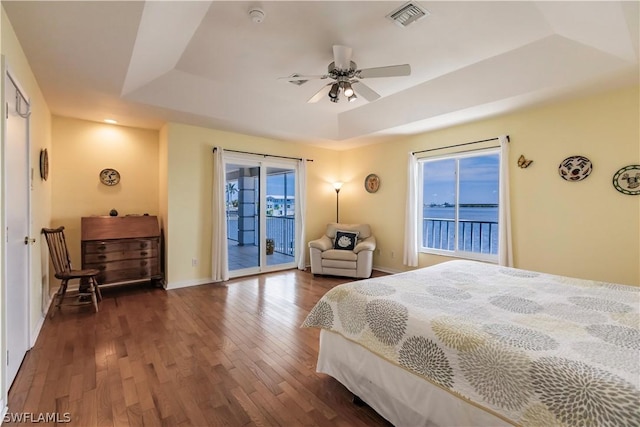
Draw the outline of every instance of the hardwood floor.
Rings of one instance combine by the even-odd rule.
[[[333,378],[315,372],[319,331],[299,327],[314,304],[329,289],[350,279],[315,276],[295,269],[213,284],[169,291],[145,286],[104,289],[99,313],[94,313],[91,307],[65,307],[53,319],[47,318],[34,348],[29,351],[9,393],[9,414],[29,413],[36,417],[57,412],[59,422],[69,418],[72,426],[154,426],[158,425],[203,426],[387,426],[391,425],[368,407],[353,405],[351,393]]]

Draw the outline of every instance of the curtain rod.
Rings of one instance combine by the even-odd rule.
[[[463,146],[475,144],[492,141],[497,140],[499,140],[499,137],[494,137],[496,138],[493,138],[482,140],[465,143],[453,145],[442,147],[412,152],[412,155],[416,155],[415,154],[427,152],[439,150],[451,148]],[[508,135],[506,136],[507,142],[510,142],[510,139]]]
[[[246,154],[263,156],[264,157],[273,157],[286,159],[299,160],[303,160],[302,158],[298,158],[285,156],[274,155],[259,153],[250,152],[234,150],[223,149],[224,151],[228,151],[230,152]],[[313,159],[304,159],[309,162],[313,162]],[[217,148],[218,147],[214,147],[212,152],[215,152]]]

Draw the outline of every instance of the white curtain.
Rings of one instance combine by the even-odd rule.
[[[222,147],[216,147],[214,151],[212,210],[212,277],[213,281],[225,281],[229,279],[228,260],[227,232],[225,197],[225,176],[224,155]]]
[[[513,267],[512,239],[511,232],[510,198],[509,191],[510,186],[509,181],[509,165],[510,161],[509,154],[509,140],[508,136],[499,136],[501,152],[500,161],[500,178],[499,201],[499,237],[500,241],[499,248],[499,265]]]
[[[405,218],[405,228],[404,247],[403,264],[409,266],[414,267],[418,266],[418,216],[418,169],[417,160],[412,152],[408,154],[407,180],[407,196]]]
[[[306,159],[301,159],[298,163],[298,177],[295,192],[295,216],[298,223],[298,235],[296,236],[298,261],[296,266],[300,270],[305,270],[306,266],[306,247],[305,243],[306,205]]]

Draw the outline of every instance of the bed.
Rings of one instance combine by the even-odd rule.
[[[320,346],[317,370],[335,378],[396,426],[480,426],[509,425],[536,426],[640,426],[640,288],[636,287],[564,277],[470,261],[456,260],[409,272],[353,282],[335,287],[324,295],[309,313],[302,326],[320,328]]]

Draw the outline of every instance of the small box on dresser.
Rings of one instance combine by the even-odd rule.
[[[163,275],[161,267],[161,253],[160,230],[157,217],[152,215],[116,217],[106,216],[81,217],[82,268],[94,268],[100,270],[98,281],[100,285],[115,285],[148,281],[163,284]]]

